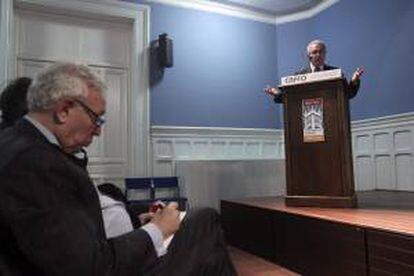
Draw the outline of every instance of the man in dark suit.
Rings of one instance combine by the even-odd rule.
[[[0,275],[11,276],[20,275],[77,275],[81,276],[124,275],[236,275],[230,261],[219,225],[218,215],[210,209],[202,209],[189,214],[181,225],[176,204],[172,203],[157,211],[149,223],[138,229],[112,239],[106,239],[98,197],[92,182],[86,170],[78,164],[72,154],[91,144],[94,136],[100,135],[105,111],[104,85],[86,66],[64,63],[49,67],[35,78],[27,97],[29,113],[12,127],[5,129],[0,136]],[[163,246],[163,241],[175,233],[174,238],[168,250]]]
[[[303,74],[329,70],[338,69],[339,68],[325,64],[327,50],[326,46],[324,42],[320,40],[313,40],[308,44],[307,49],[307,56],[309,60],[309,64],[305,67],[295,73],[296,74]],[[357,93],[359,89],[360,85],[360,78],[363,73],[363,68],[357,68],[352,77],[349,83],[348,92],[348,98],[350,99],[354,97]],[[283,94],[277,89],[273,87],[268,86],[263,90],[268,94],[273,96],[276,103],[281,103],[283,99]]]

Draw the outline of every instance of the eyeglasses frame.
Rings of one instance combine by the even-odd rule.
[[[104,117],[98,114],[90,108],[87,104],[80,100],[75,98],[72,98],[73,101],[81,106],[88,115],[96,127],[101,127],[106,121]]]

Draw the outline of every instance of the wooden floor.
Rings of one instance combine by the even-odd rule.
[[[231,258],[239,276],[293,276],[300,275],[291,271],[276,264],[270,262],[238,249],[234,247],[229,247],[229,250]]]
[[[283,198],[279,197],[267,197],[232,200],[230,201],[241,203],[247,205],[299,215],[318,218],[320,219],[369,228],[389,231],[403,234],[414,235],[414,192],[374,191],[368,192],[360,192],[357,194],[358,200],[358,208],[351,209],[333,208],[301,207],[289,207],[285,206]]]

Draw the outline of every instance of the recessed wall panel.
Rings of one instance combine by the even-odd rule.
[[[413,179],[414,175],[414,169],[413,156],[410,154],[400,154],[395,156],[396,169],[397,189],[403,191],[414,191]]]
[[[376,176],[375,174],[376,182],[376,188],[379,189],[391,190],[395,189],[395,185],[393,169],[393,165],[391,156],[377,156],[375,159],[375,168]]]
[[[355,176],[357,181],[356,182],[356,189],[359,190],[371,190],[375,189],[375,180],[373,163],[371,158],[369,157],[359,157],[356,161],[356,169]]]
[[[412,132],[407,130],[408,131],[396,131],[394,134],[394,144],[396,151],[407,151],[412,150],[412,142],[413,144]]]
[[[370,136],[368,135],[359,135],[355,137],[356,141],[356,150],[355,154],[359,155],[364,154],[370,154],[372,151],[372,140]]]
[[[392,144],[390,140],[390,136],[389,133],[377,133],[373,135],[374,141],[374,150],[376,153],[383,152],[389,152],[392,147]]]

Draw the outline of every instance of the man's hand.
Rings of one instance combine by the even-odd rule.
[[[154,213],[149,212],[147,213],[143,213],[138,215],[138,218],[141,224],[141,226],[146,224],[152,220],[154,216]]]
[[[268,85],[262,90],[268,94],[272,96],[276,96],[276,95],[280,94],[280,92],[277,88],[271,87]]]
[[[172,235],[173,234],[179,229],[180,225],[180,216],[179,218],[180,213],[177,208],[178,208],[178,204],[175,202],[170,202],[165,208],[159,209],[154,213],[151,222],[155,224],[161,231],[163,235],[164,239],[165,239]]]
[[[352,77],[351,82],[354,83],[358,82],[360,79],[360,78],[364,72],[363,68],[359,67],[358,67],[355,72],[354,72]]]

